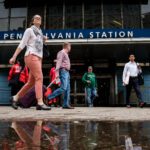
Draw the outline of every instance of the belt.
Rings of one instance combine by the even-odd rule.
[[[130,78],[134,79],[138,77],[136,76],[130,76]]]

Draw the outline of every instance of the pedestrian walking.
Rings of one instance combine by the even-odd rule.
[[[43,102],[43,93],[42,89],[43,83],[42,62],[43,54],[43,43],[46,39],[45,35],[44,37],[43,35],[40,27],[42,22],[42,20],[41,16],[37,15],[34,15],[31,21],[31,26],[28,28],[26,30],[20,43],[13,56],[10,60],[10,64],[14,64],[14,61],[15,63],[17,57],[22,50],[26,46],[27,49],[26,50],[25,56],[24,58],[26,66],[29,68],[29,79],[28,81],[17,94],[11,97],[12,105],[13,108],[16,109],[18,108],[18,104],[19,98],[23,97],[27,92],[30,89],[34,86],[35,86],[35,90],[37,102],[36,110],[50,110],[50,107],[46,106]]]
[[[85,98],[87,103],[89,107],[93,107],[93,102],[97,95],[97,81],[96,76],[93,72],[93,67],[91,66],[88,67],[88,72],[87,72],[83,75],[82,80],[85,86]]]
[[[142,107],[146,104],[145,103],[142,98],[142,94],[140,88],[139,82],[138,75],[141,71],[139,64],[140,63],[135,62],[135,55],[133,54],[132,53],[129,57],[129,62],[125,64],[125,66],[123,72],[123,84],[126,88],[126,105],[129,109],[131,107],[130,102],[130,97],[132,88],[134,88],[135,91],[139,102],[139,106]]]
[[[62,108],[67,109],[73,109],[73,107],[71,107],[70,102],[70,73],[69,73],[71,65],[70,64],[70,60],[68,55],[71,50],[71,44],[69,43],[65,43],[63,44],[63,48],[62,50],[58,52],[57,56],[56,69],[56,78],[60,78],[60,83],[61,81],[60,88],[56,89],[52,94],[48,95],[48,97],[47,97],[49,101],[54,98],[62,94],[63,94],[63,103]]]

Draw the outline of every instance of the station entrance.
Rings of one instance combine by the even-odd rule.
[[[134,53],[136,57],[137,61],[141,63],[144,72],[145,80],[145,84],[142,88],[143,96],[147,103],[150,103],[149,97],[150,89],[149,85],[150,81],[149,63],[150,59],[150,44],[146,43],[136,43],[132,44],[128,43],[112,44],[114,43],[106,44],[86,44],[72,44],[72,50],[69,56],[71,60],[71,72],[70,70],[71,78],[71,103],[77,106],[86,106],[85,97],[85,90],[84,85],[82,82],[82,75],[86,72],[89,65],[93,66],[93,70],[96,75],[98,83],[98,93],[99,97],[94,101],[94,106],[104,106],[121,105],[125,104],[125,91],[122,85],[122,73],[124,65],[128,60],[129,53]],[[0,104],[9,104],[10,90],[8,86],[7,76],[10,66],[8,63],[9,59],[12,55],[16,47],[16,44],[12,45],[4,45],[0,46],[0,66],[1,70],[0,77]],[[50,58],[43,60],[43,66],[44,84],[48,86],[49,80],[49,72],[52,65],[53,60],[56,59],[57,52],[62,49],[61,43],[57,44],[52,44],[48,45],[48,49],[50,52]],[[23,52],[20,57],[23,57]]]

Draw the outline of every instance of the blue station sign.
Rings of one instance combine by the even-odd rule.
[[[47,36],[50,39],[100,39],[117,38],[150,38],[150,29],[88,29],[86,30],[43,30],[43,34]],[[4,31],[0,32],[0,40],[21,40],[23,36],[24,31]]]

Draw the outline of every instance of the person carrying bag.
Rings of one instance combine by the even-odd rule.
[[[145,106],[146,103],[144,102],[142,98],[142,94],[140,89],[140,85],[143,85],[144,83],[144,79],[142,75],[142,71],[141,68],[138,63],[135,62],[135,57],[132,53],[129,57],[129,61],[130,60],[127,64],[126,62],[123,72],[123,84],[126,88],[126,104],[127,108],[128,108],[132,107],[130,105],[130,97],[132,88],[134,88],[135,91],[139,102],[139,105],[141,108]]]

